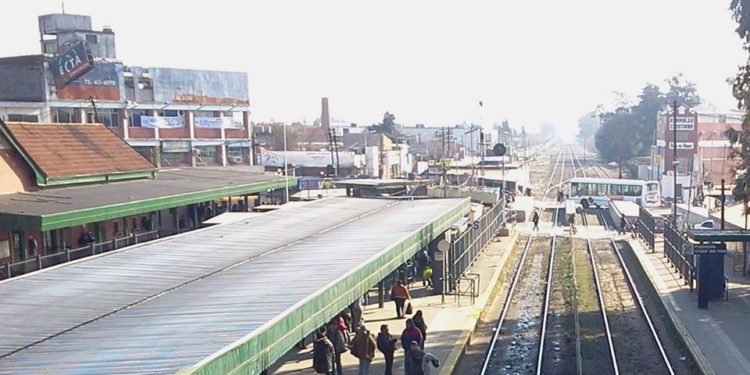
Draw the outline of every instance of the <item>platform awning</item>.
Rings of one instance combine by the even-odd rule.
[[[469,210],[469,199],[439,199],[400,201],[379,199],[329,198],[265,214],[233,224],[211,227],[65,264],[21,277],[0,282],[1,318],[4,333],[0,337],[0,375],[53,374],[202,374],[261,373],[307,335],[396,269]]]

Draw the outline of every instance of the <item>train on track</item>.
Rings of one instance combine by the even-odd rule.
[[[659,206],[661,202],[659,183],[656,181],[650,181],[630,179],[597,178],[589,177],[575,177],[570,180],[570,186],[569,199],[579,204],[584,208],[597,206],[607,207],[611,200],[621,200],[630,201],[645,206]]]

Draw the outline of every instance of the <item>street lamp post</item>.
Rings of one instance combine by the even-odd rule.
[[[672,221],[676,229],[677,220],[676,222],[677,214],[677,152],[677,102],[675,99],[672,104],[673,110],[673,162],[672,160],[673,168],[673,214]]]
[[[285,202],[283,203],[288,203],[289,199],[289,189],[288,172],[288,168],[287,145],[287,131],[286,122],[283,125],[283,132],[284,154],[284,169],[285,191]]]

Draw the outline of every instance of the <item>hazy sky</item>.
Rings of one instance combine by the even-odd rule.
[[[722,109],[735,106],[725,79],[733,75],[745,57],[728,8],[729,0],[689,0],[455,1],[175,1],[100,1],[66,0],[65,12],[92,15],[95,29],[108,24],[115,30],[118,56],[125,64],[242,71],[249,73],[253,120],[311,121],[320,115],[320,97],[329,96],[332,116],[361,124],[378,122],[386,110],[395,113],[399,123],[444,125],[468,121],[509,119],[511,125],[535,127],[544,120],[554,123],[561,133],[575,132],[577,118],[600,104],[612,103],[614,90],[635,96],[646,82],[661,84],[663,79],[680,71],[697,84],[701,96]],[[39,52],[37,15],[60,12],[61,1],[12,1],[2,2],[0,57]],[[480,113],[478,100],[485,102],[484,113]]]

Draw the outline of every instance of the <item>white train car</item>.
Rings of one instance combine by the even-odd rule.
[[[627,201],[646,206],[659,206],[661,200],[658,182],[632,179],[593,178],[583,177],[571,178],[570,187],[569,199],[572,200],[586,208],[590,206],[609,206],[610,201]]]

